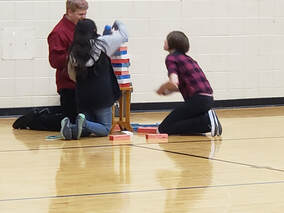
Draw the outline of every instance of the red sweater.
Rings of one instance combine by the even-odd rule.
[[[67,88],[71,89],[75,89],[75,83],[69,78],[67,70],[67,65],[68,51],[71,44],[73,40],[73,36],[75,28],[75,24],[67,19],[65,14],[63,17],[58,24],[57,24],[49,35],[47,41],[48,39],[49,51],[49,61],[51,66],[56,69],[56,81],[57,89],[58,93],[61,89],[65,89]]]

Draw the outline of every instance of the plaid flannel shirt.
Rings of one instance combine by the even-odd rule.
[[[213,91],[205,75],[200,67],[196,61],[189,56],[181,53],[175,52],[176,53],[169,54],[166,58],[166,66],[168,70],[168,75],[172,74],[173,73],[177,74],[179,81],[179,89],[184,99],[185,100],[187,100],[191,97],[197,94],[203,93],[208,94],[213,94]]]

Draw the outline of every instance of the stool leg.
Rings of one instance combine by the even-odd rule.
[[[127,123],[131,122],[130,121],[130,91],[126,91],[126,99],[125,114],[125,118]]]
[[[127,130],[132,131],[133,131],[133,130],[130,124],[130,115],[131,99],[131,91],[129,90],[127,91],[126,92],[126,100],[125,115],[125,120],[126,118],[125,122],[127,127]]]
[[[112,108],[112,126],[115,122],[115,105],[113,105]]]
[[[123,115],[124,103],[123,105],[124,101],[124,97],[125,93],[122,91],[121,98],[120,96],[119,103],[119,121],[123,121]]]
[[[120,124],[119,125],[122,131],[123,130],[133,131],[133,130],[130,124],[130,115],[131,97],[131,90],[125,90],[124,92],[123,90],[119,101],[119,119],[118,121],[114,121],[115,113],[115,109],[113,105],[113,115],[112,113],[113,120],[112,124],[112,129],[114,128],[116,124]]]

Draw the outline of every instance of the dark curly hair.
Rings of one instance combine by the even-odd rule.
[[[95,22],[90,19],[83,19],[78,22],[75,28],[74,36],[73,41],[70,48],[70,54],[73,56],[76,61],[76,65],[75,70],[77,72],[86,70],[86,64],[91,57],[91,56],[90,52],[92,47],[91,42],[91,40],[97,41],[96,40],[99,35],[97,33],[97,28]]]

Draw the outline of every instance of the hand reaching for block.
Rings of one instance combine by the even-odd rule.
[[[169,81],[161,85],[159,89],[155,92],[157,92],[157,94],[162,95],[168,95],[179,90],[177,86],[178,85],[176,85],[173,83]]]

